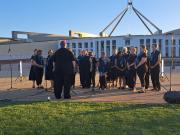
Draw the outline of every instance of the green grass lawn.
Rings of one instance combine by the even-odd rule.
[[[25,103],[4,103],[0,102],[0,135],[180,135],[180,105],[142,105],[132,104],[110,103],[82,103],[60,102],[47,102]]]

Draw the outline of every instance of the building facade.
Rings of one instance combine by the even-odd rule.
[[[113,51],[113,50],[117,49],[118,50],[122,50],[123,47],[127,47],[128,48],[131,46],[137,47],[138,53],[140,49],[140,45],[145,45],[149,53],[153,52],[152,51],[152,44],[157,44],[159,47],[160,52],[161,50],[162,56],[162,57],[166,58],[170,58],[172,55],[177,58],[180,58],[180,35],[164,34],[161,35],[133,35],[123,36],[107,37],[87,38],[83,38],[71,39],[67,41],[68,47],[68,48],[72,49],[73,52],[76,57],[79,55],[81,50],[85,50],[94,52],[95,56],[98,58],[100,57],[102,52],[105,52],[107,56],[111,56]]]

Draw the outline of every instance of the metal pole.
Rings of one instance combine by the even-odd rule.
[[[133,10],[138,17],[141,21],[151,34],[152,36],[153,34],[153,33],[147,25],[140,16],[134,7],[133,6]]]
[[[135,8],[133,7],[135,11],[139,14],[147,21],[155,28],[159,31],[161,31],[158,27],[147,18],[140,12]]]
[[[103,29],[101,33],[102,33],[108,29],[120,16],[128,9],[126,7],[116,18],[112,21],[111,22],[105,29]]]
[[[117,23],[109,35],[109,37],[110,37],[119,24],[124,16],[128,10],[128,8],[127,8]]]

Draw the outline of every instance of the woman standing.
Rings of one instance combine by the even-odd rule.
[[[44,61],[42,55],[42,50],[38,50],[37,52],[36,61],[35,67],[36,75],[35,74],[36,78],[36,83],[38,87],[39,88],[41,88],[39,89],[43,88],[42,83],[43,74],[44,70]]]
[[[54,81],[53,68],[54,70],[53,61],[53,55],[54,53],[52,49],[48,51],[48,56],[46,61],[45,72],[45,78],[46,82],[48,79],[51,83],[50,91],[51,90],[54,88],[54,83],[53,79]]]
[[[123,58],[123,55],[121,51],[119,51],[117,55],[116,62],[115,61],[118,71],[119,85],[119,89],[125,89],[126,83],[125,75],[126,65],[126,61],[124,56]]]
[[[146,47],[143,45],[141,45],[140,50],[140,52],[138,56],[137,55],[136,64],[136,68],[138,76],[140,80],[142,89],[141,90],[140,92],[144,93],[146,92],[145,87],[145,78],[147,71],[147,60]]]
[[[99,72],[99,77],[100,89],[103,90],[107,88],[106,76],[107,76],[108,71],[109,67],[109,63],[110,61],[106,56],[104,52],[102,52],[101,59],[100,57],[98,66]]]
[[[33,82],[33,84],[32,88],[35,88],[35,79],[36,81],[35,74],[36,74],[35,71],[35,65],[36,61],[37,49],[36,50],[35,48],[34,53],[31,58],[31,67],[29,75],[29,80]]]
[[[130,52],[130,54],[127,60],[128,75],[127,81],[128,87],[132,90],[134,91],[132,92],[136,92],[136,87],[135,89],[136,83],[136,75],[135,62],[137,57],[136,53],[136,49],[133,47],[131,47]]]

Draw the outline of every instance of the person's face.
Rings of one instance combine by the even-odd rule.
[[[104,58],[105,58],[105,53],[102,53],[101,57]]]
[[[34,53],[34,55],[37,55],[37,50],[35,50]]]
[[[154,52],[156,49],[156,48],[153,44],[152,49]]]
[[[128,53],[126,52],[128,51],[126,47],[123,51],[124,53]]]
[[[140,51],[143,52],[144,52],[144,50],[141,46],[140,48]]]
[[[131,52],[130,50],[131,54],[135,54],[135,48],[131,48]]]
[[[52,56],[53,55],[53,51],[51,51],[53,50],[49,51],[49,55]]]

